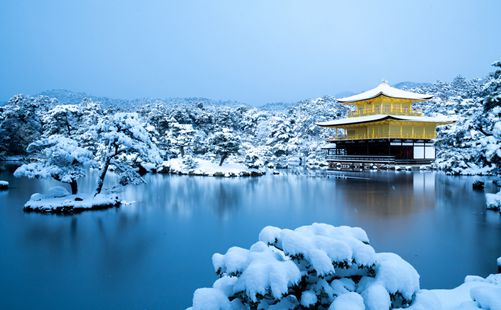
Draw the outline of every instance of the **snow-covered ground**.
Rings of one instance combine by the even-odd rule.
[[[224,254],[214,253],[212,260],[218,278],[211,288],[197,289],[194,293],[192,310],[241,309],[297,309],[301,306],[308,309],[395,309],[399,308],[418,309],[501,309],[501,274],[494,274],[484,278],[476,276],[467,276],[463,284],[453,289],[421,290],[419,282],[419,274],[410,264],[394,253],[378,253],[371,247],[366,232],[360,228],[343,226],[339,227],[317,223],[292,230],[269,226],[264,228],[259,235],[259,240],[248,249],[233,246]]]
[[[90,210],[96,210],[105,209],[113,207],[118,207],[121,203],[116,194],[99,194],[95,196],[91,194],[83,194],[71,195],[65,188],[58,186],[51,188],[47,194],[34,193],[24,207],[24,210],[28,212],[50,213],[59,214],[72,214]]]
[[[163,172],[175,174],[211,176],[235,177],[236,176],[260,176],[264,174],[264,170],[254,169],[250,169],[244,163],[228,162],[223,164],[222,166],[209,160],[199,159],[200,158],[186,160],[182,158],[175,158],[163,162],[162,169],[158,172]]]

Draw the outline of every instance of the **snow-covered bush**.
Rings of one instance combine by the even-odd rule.
[[[259,240],[248,249],[232,247],[224,254],[214,254],[212,259],[214,268],[219,279],[215,281],[212,288],[203,288],[195,291],[192,310],[231,309],[350,309],[384,309],[406,307],[412,304],[419,287],[419,275],[413,267],[397,255],[392,253],[376,253],[370,245],[365,231],[360,228],[343,226],[339,227],[317,223],[292,230],[268,226],[259,233]]]
[[[24,164],[17,169],[14,174],[17,177],[25,176],[31,178],[52,178],[58,181],[70,184],[71,188],[72,194],[76,194],[78,190],[77,180],[86,175],[89,167],[95,164],[94,158],[92,152],[80,147],[76,141],[59,135],[53,135],[47,138],[43,138],[32,143],[28,146],[27,151],[31,154],[35,161],[30,163]]]

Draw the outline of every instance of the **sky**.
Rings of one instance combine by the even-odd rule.
[[[135,0],[43,0],[1,0],[0,5],[0,100],[6,100],[17,93],[35,94],[48,89],[66,89],[115,98],[170,97],[202,97],[233,100],[258,105],[270,102],[293,102],[302,99],[336,94],[347,91],[361,91],[374,87],[383,79],[393,83],[404,81],[431,82],[438,80],[449,81],[459,74],[469,78],[484,77],[491,69],[490,64],[501,57],[499,16],[501,1],[403,0],[388,1],[362,0],[347,1],[325,0]]]

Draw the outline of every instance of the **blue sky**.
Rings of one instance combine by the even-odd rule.
[[[426,0],[374,1],[296,0],[213,0],[146,0],[140,1],[106,0],[1,0],[0,8],[0,99],[5,100],[17,93],[34,94],[47,89],[61,88],[118,98],[155,97],[206,97],[218,99],[232,99],[253,104],[272,102],[288,102],[346,91],[360,91],[374,86],[384,78],[392,82],[450,80],[459,73],[468,78],[485,76],[491,69],[490,64],[501,57],[501,45],[498,15],[501,10],[501,1],[430,1]]]

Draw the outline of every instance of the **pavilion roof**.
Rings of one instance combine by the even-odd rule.
[[[440,123],[450,123],[455,121],[455,119],[442,116],[437,117],[415,116],[399,115],[379,114],[372,115],[357,117],[346,118],[330,121],[322,122],[318,122],[317,125],[324,127],[332,127],[336,126],[352,124],[373,122],[378,121],[389,119],[409,121],[419,122]]]
[[[345,103],[349,103],[371,99],[382,95],[393,98],[406,99],[414,100],[419,101],[429,100],[433,97],[432,95],[415,93],[395,88],[389,85],[387,82],[384,81],[377,86],[377,87],[353,96],[337,99],[338,102]]]

